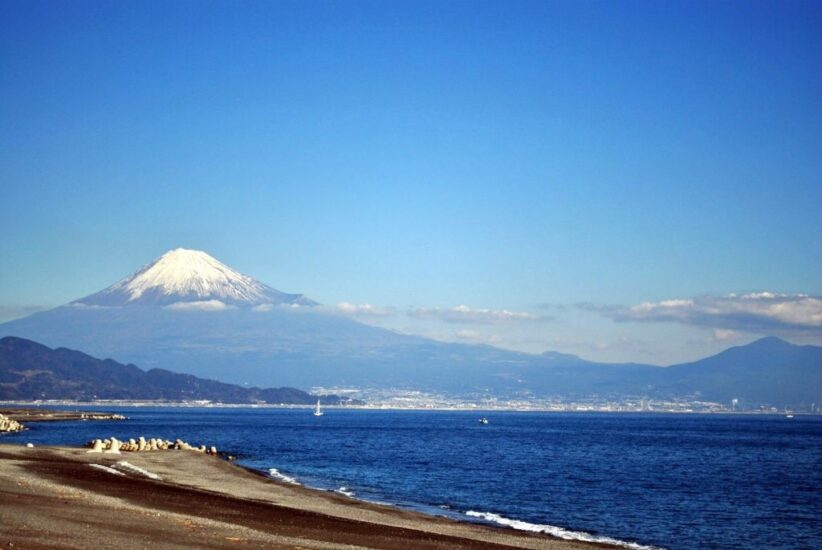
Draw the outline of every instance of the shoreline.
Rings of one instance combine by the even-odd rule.
[[[724,411],[646,410],[559,409],[547,408],[515,408],[459,407],[400,407],[357,405],[323,405],[323,409],[328,410],[395,411],[416,411],[482,413],[507,412],[527,413],[590,414],[673,415],[715,415],[738,416],[785,416],[785,411]],[[0,414],[5,408],[12,409],[32,408],[46,410],[50,407],[140,408],[144,407],[167,408],[238,409],[242,408],[255,409],[312,410],[316,404],[275,404],[227,403],[177,402],[141,400],[129,401],[102,400],[88,402],[55,400],[56,401],[0,401]],[[810,412],[790,411],[793,416],[822,416],[822,412]],[[75,418],[63,418],[60,420],[75,420]]]
[[[259,471],[188,450],[113,454],[89,453],[84,449],[50,446],[30,448],[0,442],[0,543],[27,547],[91,546],[94,541],[106,540],[120,548],[142,547],[151,541],[169,546],[221,547],[239,545],[256,547],[357,548],[540,548],[553,549],[614,548],[608,544],[566,540],[542,534],[452,519],[373,503],[322,490],[279,482]],[[101,468],[122,468],[121,460],[139,468],[120,475]],[[162,479],[150,479],[135,472],[141,469]]]

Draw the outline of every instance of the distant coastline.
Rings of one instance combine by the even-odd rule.
[[[649,410],[627,409],[613,409],[570,405],[566,408],[554,408],[534,406],[510,407],[490,407],[482,405],[444,406],[427,407],[423,406],[402,406],[378,404],[364,405],[323,405],[324,410],[417,411],[478,412],[515,412],[560,413],[623,414],[741,415],[783,416],[786,412],[777,410],[673,410],[657,409]],[[0,411],[4,407],[35,407],[40,408],[65,407],[164,408],[249,409],[284,409],[307,410],[313,409],[314,405],[304,404],[276,404],[220,403],[196,401],[109,400],[87,401],[55,400],[37,400],[33,401],[0,401]],[[793,416],[821,416],[822,411],[789,411]],[[61,420],[74,420],[74,418],[61,418]]]

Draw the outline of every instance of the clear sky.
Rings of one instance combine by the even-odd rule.
[[[484,342],[529,351],[559,350],[594,359],[676,362],[774,333],[796,342],[822,343],[822,105],[822,2],[377,1],[247,2],[0,1],[0,320],[64,303],[103,288],[173,247],[198,248],[280,290],[303,293],[367,322],[447,340]]]

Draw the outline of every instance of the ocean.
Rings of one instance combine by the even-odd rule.
[[[566,538],[619,543],[627,547],[690,548],[822,548],[822,418],[818,416],[712,415],[427,411],[330,410],[316,418],[309,409],[229,408],[104,408],[130,417],[128,421],[32,423],[29,431],[3,436],[0,442],[79,445],[95,437],[161,437],[211,445],[238,458],[239,463],[284,480],[371,501],[457,518],[549,533]]]

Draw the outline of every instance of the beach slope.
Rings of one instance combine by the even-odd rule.
[[[355,500],[339,495],[278,482],[215,457],[187,451],[111,454],[87,453],[85,449],[0,445],[0,545],[23,548],[85,548],[103,546],[118,548],[142,548],[155,544],[165,548],[281,547],[286,548],[402,548],[429,549],[476,548],[520,548],[575,549],[603,546],[555,539],[547,536],[470,524]],[[139,470],[160,478],[152,480]],[[124,460],[136,468],[121,465]]]

